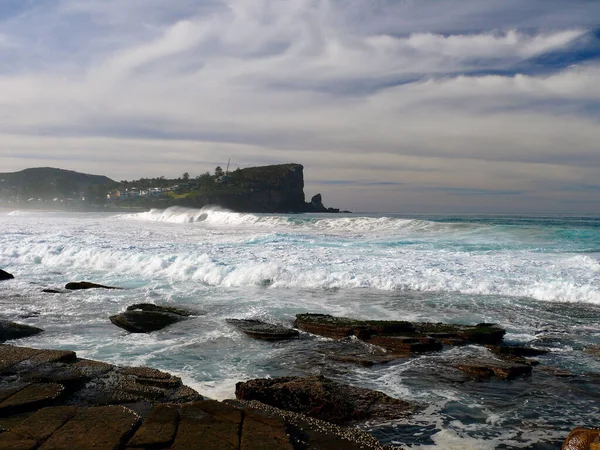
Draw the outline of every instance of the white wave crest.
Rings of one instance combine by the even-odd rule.
[[[456,231],[472,229],[472,225],[448,223],[440,223],[426,220],[385,217],[366,217],[362,216],[350,217],[344,216],[336,217],[308,215],[282,215],[239,213],[212,206],[208,206],[198,209],[179,207],[170,207],[166,209],[152,209],[146,212],[116,215],[114,219],[183,224],[197,224],[213,228],[224,227],[254,228],[259,229],[285,230],[334,234],[366,235],[377,234],[405,234],[417,232],[441,234]]]

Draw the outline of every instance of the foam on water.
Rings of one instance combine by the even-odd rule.
[[[6,317],[44,328],[46,332],[14,343],[25,345],[76,350],[80,356],[120,364],[147,365],[172,372],[206,396],[220,399],[232,397],[235,382],[257,377],[324,373],[345,381],[432,406],[413,419],[421,425],[404,433],[395,423],[382,432],[387,443],[400,436],[406,448],[531,448],[532,443],[556,440],[564,430],[543,436],[537,427],[516,429],[518,420],[531,419],[531,407],[541,422],[562,423],[552,416],[553,408],[565,416],[592,421],[600,411],[592,404],[583,412],[577,403],[582,392],[595,392],[591,386],[574,395],[571,386],[537,376],[532,382],[547,383],[538,388],[553,398],[532,396],[532,406],[513,404],[514,400],[532,387],[525,382],[498,386],[497,397],[486,403],[477,386],[442,382],[434,375],[453,358],[487,350],[463,347],[379,367],[333,369],[314,356],[314,348],[327,341],[303,333],[300,340],[280,344],[251,341],[226,324],[225,318],[257,318],[289,326],[297,313],[311,311],[358,318],[441,321],[460,323],[495,322],[508,329],[506,340],[541,345],[551,350],[544,361],[580,373],[600,370],[600,363],[579,350],[600,343],[600,254],[591,250],[600,248],[599,221],[578,219],[492,218],[409,218],[390,216],[240,214],[214,208],[193,209],[171,208],[132,214],[10,212],[0,215],[0,266],[17,277],[1,285],[0,306]],[[132,335],[112,325],[106,318],[138,302],[172,304],[199,312],[195,317],[150,335]],[[81,279],[128,288],[120,291],[83,291],[57,295],[40,293],[43,287],[62,287],[66,282]]]

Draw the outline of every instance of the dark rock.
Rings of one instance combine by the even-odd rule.
[[[311,377],[286,377],[270,379],[256,379],[236,384],[236,398],[244,400],[255,400],[279,408],[303,414],[337,424],[374,419],[395,419],[403,417],[414,410],[414,406],[404,401],[392,398],[380,392],[338,383],[321,376]]]
[[[358,340],[340,340],[336,341],[322,342],[315,349],[317,353],[324,355],[327,359],[339,362],[354,364],[366,367],[371,367],[375,365],[384,364],[388,363],[397,359],[405,357],[405,355],[390,354],[379,347],[370,345]]]
[[[489,345],[486,347],[496,355],[500,357],[508,356],[527,357],[531,357],[543,355],[550,352],[547,350],[541,349],[520,345],[508,345]]]
[[[147,303],[142,303],[129,306],[125,309],[128,311],[143,311],[160,312],[176,314],[182,316],[190,316],[194,314],[193,312],[173,307],[167,306],[163,306]]]
[[[402,321],[363,321],[343,317],[339,317],[323,314],[307,314],[297,314],[295,324],[298,329],[311,333],[335,339],[341,339],[352,336],[355,336],[362,339],[367,339],[373,334],[395,335],[415,331],[413,323]]]
[[[227,323],[231,324],[252,338],[264,340],[284,340],[298,337],[299,335],[298,331],[293,329],[284,327],[280,325],[263,322],[258,320],[248,319],[226,319]]]
[[[464,361],[455,363],[453,366],[477,380],[488,379],[494,376],[498,378],[508,380],[523,375],[529,374],[533,371],[531,365],[514,363],[496,360],[479,358],[475,358]]]
[[[571,378],[576,376],[576,374],[568,370],[553,366],[537,366],[535,371],[540,371],[556,377],[563,378]]]
[[[17,339],[31,336],[42,332],[43,330],[39,328],[30,326],[28,325],[20,324],[0,319],[0,342],[4,342],[8,340]]]
[[[185,319],[185,316],[170,312],[133,310],[114,315],[109,318],[113,324],[128,331],[136,333],[145,333],[159,330],[165,327]]]
[[[42,290],[43,293],[64,293],[68,291],[63,290],[48,288]]]
[[[418,353],[441,350],[443,347],[442,343],[438,342],[433,338],[425,336],[421,337],[403,336],[382,336],[376,335],[369,339],[370,343],[381,347],[391,352],[392,354],[409,356],[414,353]]]
[[[568,436],[561,447],[562,450],[596,450],[600,448],[600,429],[593,429],[578,427],[573,430]]]
[[[311,198],[311,205],[314,211],[325,211],[326,209],[323,204],[322,201],[322,197],[320,193],[318,193]]]
[[[95,288],[110,289],[117,289],[119,290],[123,288],[102,285],[85,281],[80,282],[70,282],[65,285],[65,289],[70,290],[82,290]]]
[[[0,270],[0,281],[8,280],[10,279],[14,279],[14,276],[11,274],[1,269]]]
[[[400,353],[406,353],[406,351],[428,351],[442,348],[440,344],[455,345],[470,343],[483,344],[497,344],[501,342],[505,333],[505,330],[493,324],[463,325],[436,323],[415,323],[398,321],[359,320],[322,314],[297,314],[295,324],[297,329],[335,339],[341,339],[352,336],[377,345],[374,341],[384,342],[388,341],[394,348],[401,340],[388,340],[380,338],[380,336],[402,336],[407,345],[410,339],[416,339],[420,345],[416,345],[399,349]]]

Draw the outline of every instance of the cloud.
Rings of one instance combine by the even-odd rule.
[[[380,204],[392,209],[397,190],[434,208],[445,189],[445,201],[468,193],[473,205],[487,196],[501,207],[501,194],[523,198],[520,208],[537,195],[543,196],[551,182],[591,184],[600,162],[597,146],[600,138],[597,79],[600,75],[600,58],[593,57],[598,41],[589,19],[599,10],[595,3],[548,1],[486,3],[477,1],[418,2],[310,0],[252,0],[174,1],[56,0],[12,10],[0,24],[0,55],[7,64],[0,68],[0,156],[7,171],[34,165],[58,165],[86,171],[88,165],[119,179],[206,171],[230,158],[238,165],[299,161],[306,166],[307,187],[332,191],[334,200],[360,202],[359,190],[377,192],[386,198]],[[567,66],[555,55],[589,52],[582,64]],[[562,189],[566,199],[591,192]]]

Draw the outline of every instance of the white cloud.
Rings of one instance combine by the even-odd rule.
[[[445,186],[455,188],[535,191],[555,179],[567,184],[590,178],[600,165],[597,145],[600,139],[599,117],[588,110],[589,103],[600,100],[595,80],[600,76],[600,66],[589,63],[544,74],[472,75],[478,70],[494,71],[550,51],[564,49],[587,32],[577,21],[562,28],[523,31],[497,23],[492,29],[441,34],[441,24],[430,25],[431,30],[398,28],[394,34],[377,10],[365,16],[369,26],[361,28],[353,14],[366,11],[365,2],[236,0],[201,3],[178,0],[169,5],[164,2],[68,1],[55,10],[47,8],[0,25],[0,34],[20,43],[19,70],[0,72],[0,157],[6,171],[33,165],[56,165],[84,171],[92,160],[94,168],[118,179],[152,175],[177,175],[192,164],[201,172],[231,158],[239,165],[296,160],[307,165],[307,182],[329,178],[400,182],[423,188],[418,198]],[[46,45],[45,64],[39,66],[25,46],[31,38],[16,31],[33,22],[43,27],[40,33],[53,36]],[[74,53],[51,64],[52,56],[65,54],[51,31],[72,25]],[[424,11],[408,1],[404,10],[425,24]],[[462,13],[484,14],[480,3],[463,2]],[[89,20],[89,30],[74,26],[74,17]],[[396,9],[382,0],[380,7],[392,14]],[[410,16],[396,16],[400,24],[408,23]]]

